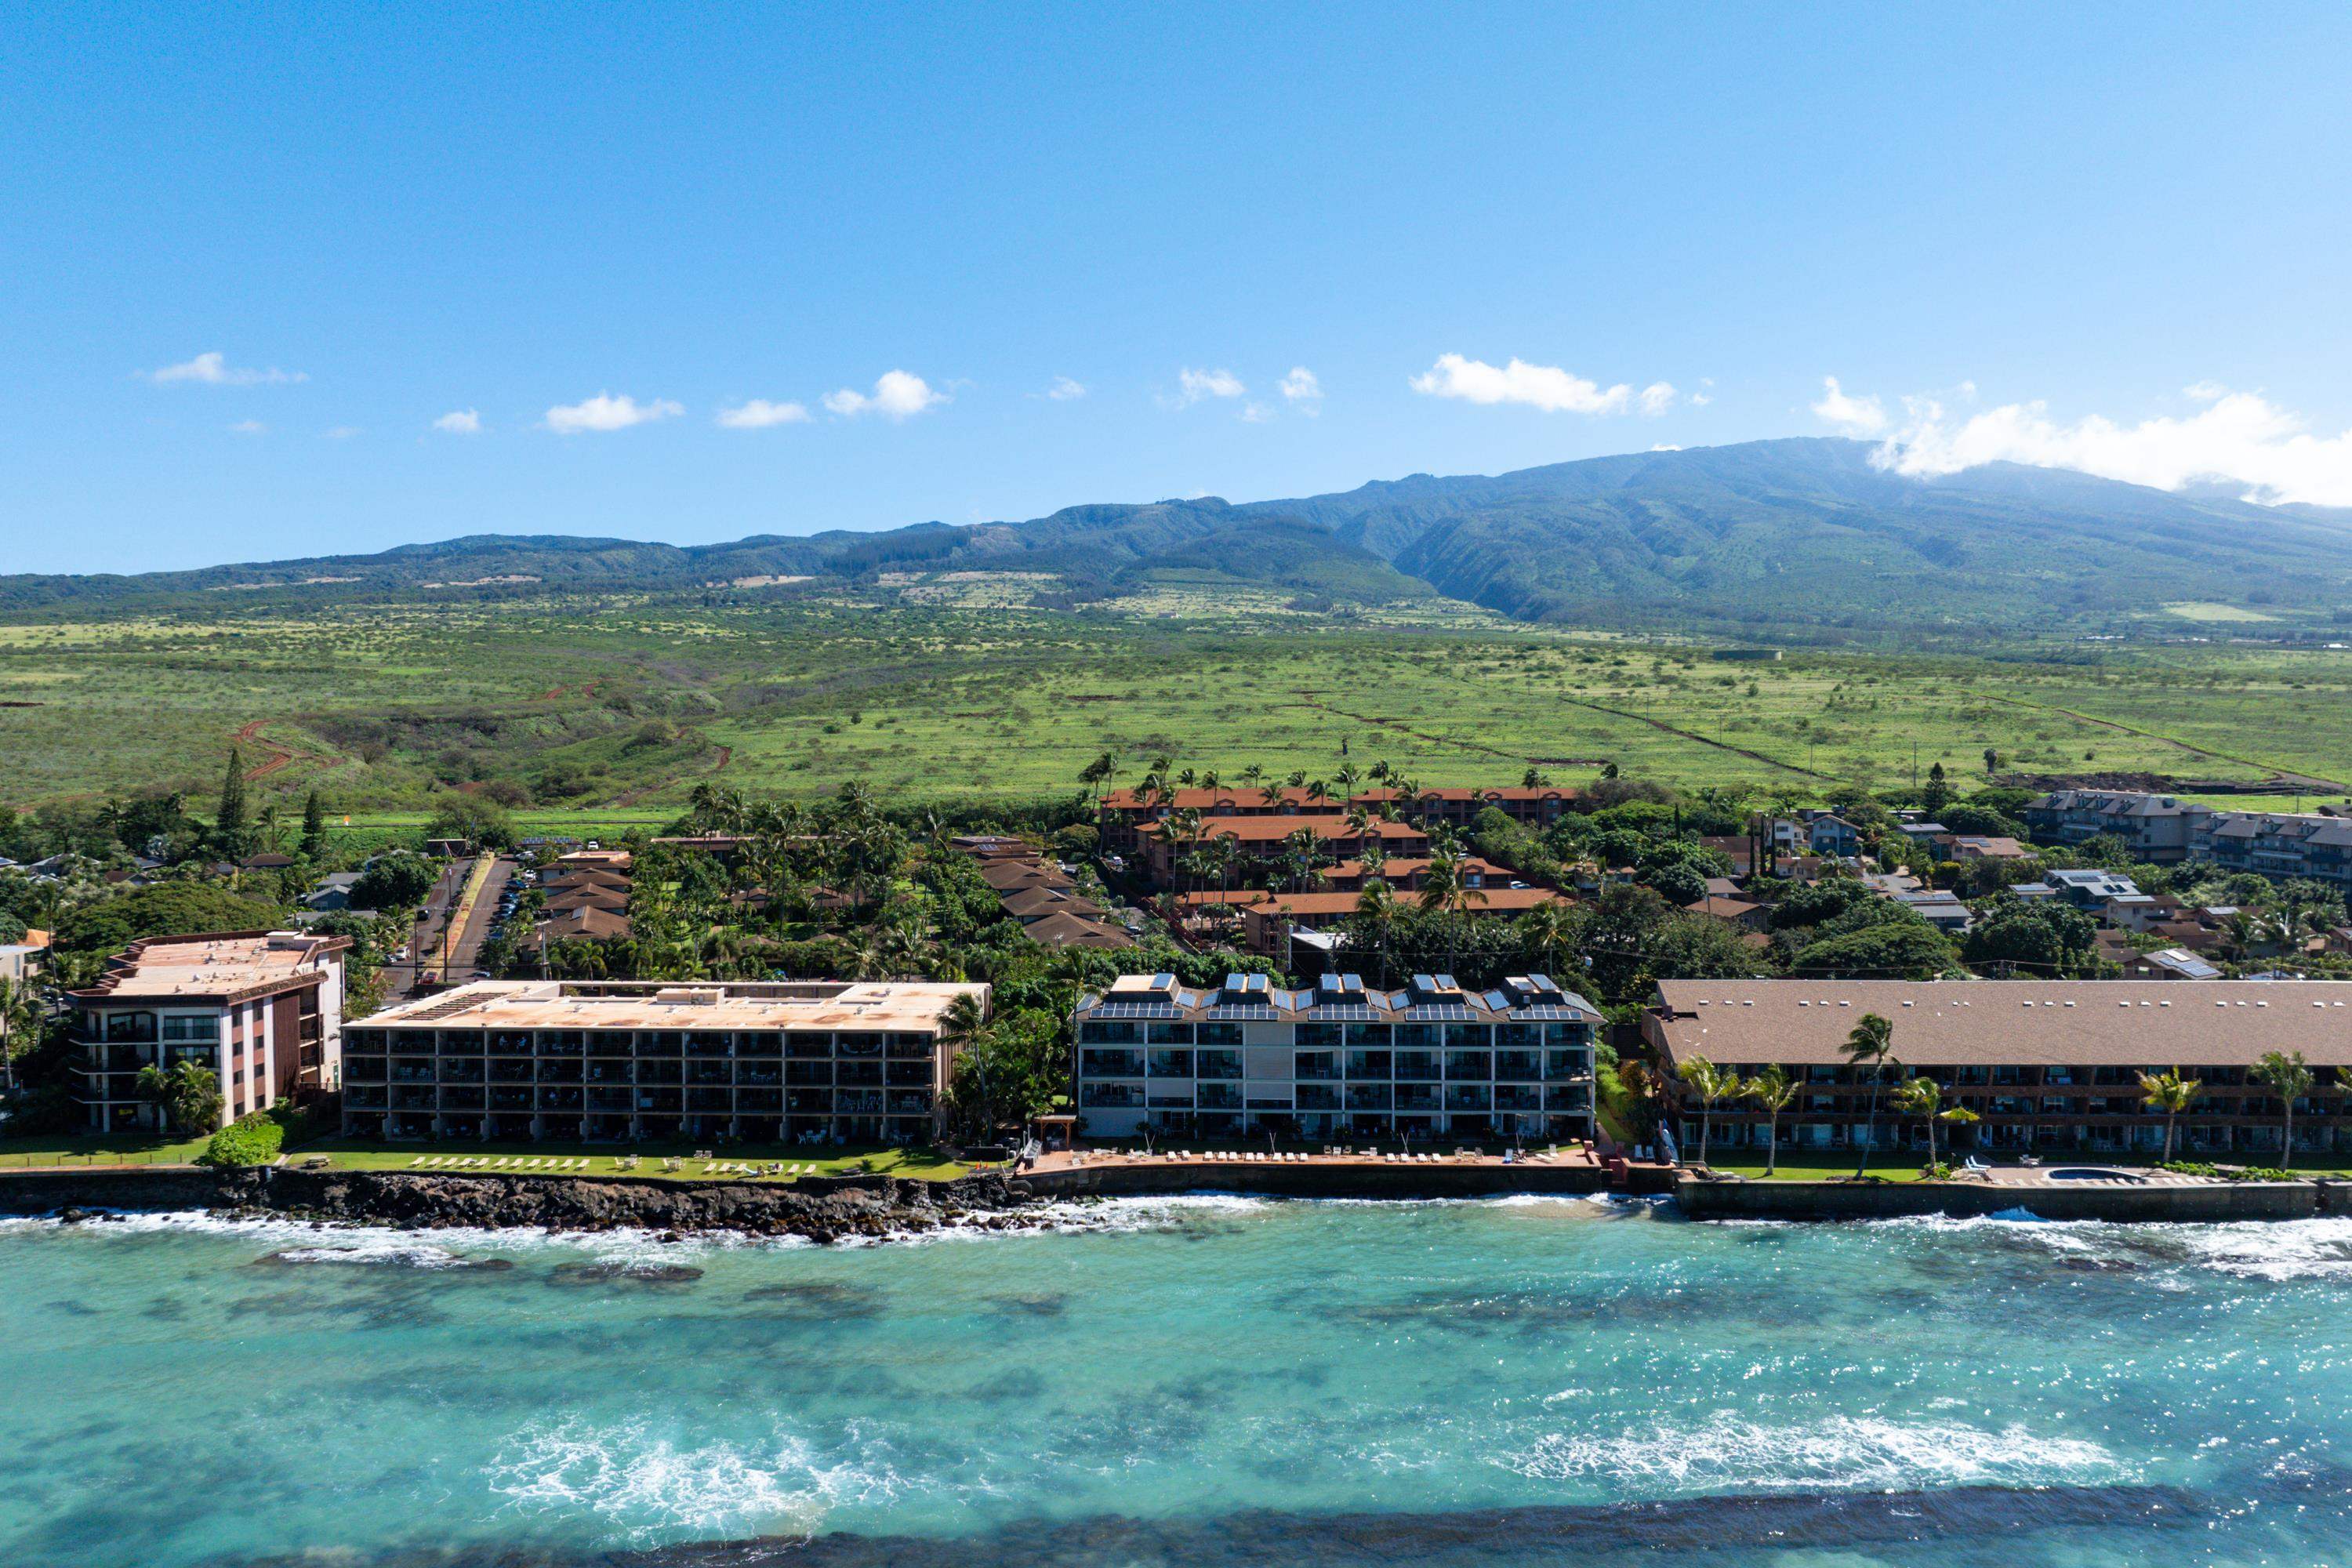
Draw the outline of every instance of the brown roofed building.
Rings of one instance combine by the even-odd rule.
[[[1360,834],[1344,814],[1305,816],[1269,816],[1204,820],[1198,847],[1208,847],[1220,839],[1233,839],[1245,859],[1264,865],[1278,865],[1285,854],[1286,840],[1302,830],[1314,834],[1327,860],[1360,858],[1366,840],[1377,837],[1391,856],[1405,858],[1428,856],[1429,842],[1425,830],[1407,824],[1372,819]],[[1169,888],[1175,880],[1177,857],[1196,847],[1195,844],[1174,842],[1167,824],[1155,822],[1141,829],[1141,850],[1155,885]]]
[[[1784,1146],[1822,1150],[1856,1148],[1866,1122],[1870,1086],[1847,1066],[1843,1045],[1862,1016],[1874,1013],[1891,1021],[1896,1068],[1881,1088],[1917,1074],[1941,1084],[1947,1100],[1978,1112],[1978,1124],[1955,1130],[1957,1149],[2011,1153],[2072,1148],[2152,1156],[2162,1148],[2164,1119],[2143,1108],[2139,1074],[2178,1070],[2205,1086],[2196,1107],[2179,1121],[2184,1147],[2199,1155],[2276,1161],[2282,1120],[2277,1100],[2247,1072],[2266,1051],[2300,1052],[2327,1085],[2336,1067],[2352,1067],[2352,982],[2170,980],[1932,982],[1792,980],[1663,980],[1641,1023],[1645,1040],[1673,1071],[1697,1056],[1748,1078],[1776,1063],[1803,1082],[1801,1094],[1780,1118]],[[2324,1087],[2296,1116],[2297,1151],[2352,1146],[2352,1113],[2341,1090]],[[1736,1105],[1716,1110],[1713,1144],[1760,1150],[1764,1114]],[[1881,1091],[1876,1145],[1889,1149],[1925,1145],[1917,1121],[1891,1113]],[[1685,1103],[1681,1126],[1685,1148],[1696,1145],[1696,1107]]]
[[[1064,889],[1045,888],[1030,888],[1007,895],[1002,901],[1006,913],[1025,922],[1056,913],[1069,913],[1089,918],[1098,918],[1105,912],[1102,907],[1092,900]]]
[[[1023,934],[1033,942],[1052,948],[1077,947],[1110,950],[1133,946],[1132,940],[1125,931],[1074,912],[1059,911],[1043,916],[1024,925]]]

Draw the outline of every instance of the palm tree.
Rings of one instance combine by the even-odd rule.
[[[1893,1064],[1892,1039],[1893,1024],[1883,1016],[1865,1013],[1840,1048],[1849,1066],[1857,1071],[1868,1070],[1870,1091],[1865,1130],[1855,1174],[1858,1180],[1864,1173],[1873,1142],[1881,1082],[1885,1068]]]
[[[166,1129],[194,1132],[206,1130],[218,1121],[222,1100],[215,1070],[196,1060],[185,1058],[168,1068],[151,1063],[141,1069],[135,1080],[135,1090],[141,1099],[154,1108]]]
[[[1777,1169],[1777,1126],[1779,1115],[1795,1098],[1801,1086],[1778,1064],[1770,1064],[1742,1086],[1745,1096],[1754,1100],[1768,1111],[1768,1160],[1764,1175],[1770,1177]]]
[[[2139,1079],[2145,1107],[2151,1110],[2161,1110],[2167,1117],[2161,1163],[2169,1163],[2174,1155],[2177,1116],[2191,1108],[2203,1087],[2200,1081],[2182,1079],[2177,1068],[2159,1074],[2140,1074]]]
[[[1265,778],[1265,771],[1262,765],[1254,763],[1242,769],[1239,776],[1245,784],[1255,787]]]
[[[1356,918],[1374,932],[1378,965],[1376,985],[1386,990],[1388,945],[1402,912],[1402,907],[1386,882],[1375,877],[1367,880],[1357,900]]]
[[[1531,766],[1525,771],[1522,780],[1522,788],[1534,789],[1545,787],[1549,782],[1549,778],[1537,768]]]
[[[1916,1076],[1896,1087],[1894,1098],[1898,1108],[1906,1113],[1920,1117],[1926,1124],[1928,1137],[1929,1169],[1939,1164],[1935,1127],[1938,1121],[1955,1124],[1973,1122],[1979,1119],[1975,1111],[1964,1106],[1942,1106],[1940,1087],[1932,1079],[1922,1076]]]
[[[1344,794],[1351,796],[1356,793],[1358,784],[1361,782],[1363,775],[1352,763],[1343,763],[1335,773],[1336,781]]]
[[[22,1040],[37,1041],[42,1015],[37,999],[29,983],[0,977],[0,1094],[11,1093],[15,1087],[13,1063]]]
[[[1110,751],[1105,751],[1078,772],[1078,780],[1089,797],[1098,798],[1103,785],[1116,773],[1116,762]]]
[[[1706,1165],[1712,1111],[1717,1102],[1738,1096],[1743,1087],[1737,1074],[1724,1071],[1704,1057],[1693,1057],[1678,1066],[1678,1074],[1700,1103],[1702,1111],[1699,1164]]]
[[[2281,1098],[2284,1116],[2282,1169],[2292,1169],[2292,1132],[2295,1101],[2310,1093],[2316,1080],[2301,1052],[2284,1053],[2274,1050],[2267,1053],[2250,1070],[2249,1077],[2270,1087]]]
[[[1542,973],[1557,973],[1560,953],[1573,937],[1575,922],[1565,901],[1555,900],[1533,907],[1515,923],[1522,948],[1542,961]]]
[[[1279,805],[1284,801],[1284,788],[1279,783],[1269,780],[1261,785],[1258,792],[1262,803],[1270,810]]]

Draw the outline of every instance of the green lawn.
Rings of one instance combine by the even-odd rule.
[[[208,1139],[170,1140],[155,1134],[66,1137],[55,1136],[0,1139],[0,1169],[50,1165],[126,1165],[191,1163],[205,1148]]]
[[[324,1154],[340,1169],[368,1171],[408,1171],[421,1159],[438,1156],[587,1158],[591,1165],[573,1174],[607,1176],[619,1173],[674,1180],[704,1179],[703,1161],[692,1159],[694,1143],[634,1145],[627,1151],[641,1157],[635,1170],[624,1172],[618,1163],[619,1152],[611,1145],[580,1145],[549,1142],[446,1143],[394,1148],[329,1139],[313,1142],[289,1154],[289,1163],[299,1165],[311,1156]],[[970,1167],[950,1162],[932,1151],[878,1147],[818,1154],[803,1146],[776,1145],[733,1145],[715,1150],[721,1163],[817,1164],[819,1175],[856,1174],[867,1162],[876,1173],[923,1180],[951,1180],[969,1173]],[[683,1170],[665,1173],[660,1166],[667,1156],[687,1161]]]

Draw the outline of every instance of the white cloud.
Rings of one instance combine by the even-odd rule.
[[[736,407],[719,410],[716,422],[723,427],[734,429],[757,429],[789,424],[806,423],[813,417],[806,406],[798,401],[777,403],[755,397]]]
[[[2217,479],[2242,487],[2249,501],[2352,506],[2352,429],[2333,437],[2313,435],[2303,417],[2260,396],[2202,381],[2184,390],[2204,407],[2185,417],[2158,417],[2126,426],[2095,414],[2069,425],[2052,420],[2042,402],[2007,405],[1957,421],[1934,399],[1907,400],[1910,418],[1872,455],[1877,467],[1913,476],[1937,476],[1998,461],[2065,468],[2168,490]]]
[[[234,433],[248,436],[259,436],[267,433],[268,427],[260,421],[247,419],[236,423],[227,427]]]
[[[1843,393],[1836,377],[1824,377],[1825,393],[1822,400],[1811,405],[1811,411],[1825,422],[1851,436],[1861,437],[1877,435],[1887,427],[1888,418],[1879,400],[1874,396],[1853,397]]]
[[[1671,384],[1661,381],[1653,384],[1643,389],[1639,395],[1640,411],[1644,416],[1661,416],[1671,409],[1676,390]]]
[[[362,433],[358,427],[347,426],[341,426],[329,428],[322,432],[324,438],[339,441],[348,440]]]
[[[1181,392],[1175,405],[1185,406],[1211,397],[1228,399],[1243,396],[1246,389],[1241,381],[1225,369],[1198,370],[1186,367],[1180,369],[1179,378]]]
[[[1087,389],[1084,384],[1066,375],[1058,375],[1044,395],[1046,398],[1056,401],[1068,401],[1081,399],[1087,395]]]
[[[1243,421],[1255,424],[1268,422],[1274,418],[1274,411],[1267,405],[1255,401],[1245,403],[1238,417]]]
[[[1558,367],[1531,364],[1515,357],[1502,368],[1456,353],[1441,354],[1430,372],[1411,379],[1412,389],[1423,395],[1459,399],[1480,405],[1519,404],[1548,412],[1571,412],[1595,416],[1625,413],[1633,397],[1633,388],[1622,384],[1604,389],[1595,383]]]
[[[215,385],[244,386],[306,382],[304,373],[229,366],[222,352],[215,351],[201,353],[188,361],[138,374],[156,385],[187,383]]]
[[[1701,390],[1691,394],[1688,400],[1693,406],[1701,407],[1708,405],[1713,400],[1712,389],[1715,384],[1711,378],[1702,378],[1699,384]]]
[[[574,405],[551,406],[544,416],[543,427],[561,436],[614,431],[684,414],[683,405],[672,401],[657,399],[643,404],[625,395],[616,397],[606,392]]]
[[[441,433],[469,436],[480,434],[484,427],[478,410],[468,408],[448,412],[433,422],[431,428]]]
[[[1318,414],[1324,395],[1318,377],[1304,366],[1296,366],[1281,380],[1279,389],[1284,398],[1303,413],[1312,416]]]
[[[1679,445],[1664,443],[1653,444],[1650,451],[1658,453],[1677,452],[1683,449]]]
[[[946,394],[937,391],[918,375],[894,369],[878,377],[871,395],[845,388],[825,395],[822,403],[831,412],[843,417],[874,413],[893,420],[902,420],[949,400]]]

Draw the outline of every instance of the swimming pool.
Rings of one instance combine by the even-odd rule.
[[[2048,1180],[2054,1181],[2116,1181],[2135,1184],[2144,1183],[2146,1178],[2141,1174],[2119,1169],[2084,1166],[2050,1169],[2045,1173]]]

